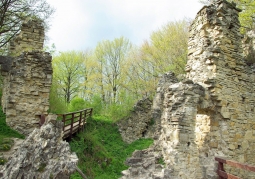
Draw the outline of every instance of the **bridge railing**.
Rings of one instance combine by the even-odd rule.
[[[91,116],[92,116],[93,110],[93,108],[87,108],[89,109],[84,109],[82,110],[69,113],[62,114],[58,114],[58,120],[62,120],[63,124],[63,135],[64,133],[63,139],[69,138],[70,139],[72,138],[72,134],[73,134],[82,130],[83,130],[86,123],[87,118]],[[41,127],[45,121],[45,115],[40,115],[40,121],[39,123]]]
[[[240,163],[232,160],[228,160],[223,158],[217,157],[215,157],[215,160],[218,161],[218,166],[217,173],[219,177],[219,179],[227,179],[225,178],[232,179],[241,179],[241,178],[231,174],[227,173],[224,169],[224,164],[226,164],[236,168],[243,169],[248,171],[255,172],[255,166],[253,166],[245,164]]]
[[[69,137],[71,140],[73,134],[76,132],[84,129],[84,125],[86,124],[86,119],[90,116],[92,116],[93,109],[91,108],[87,108],[89,109],[86,109],[74,112],[63,114],[58,114],[58,117],[63,118],[61,119],[64,124],[63,127],[64,139]]]

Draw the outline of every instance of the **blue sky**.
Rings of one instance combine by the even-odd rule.
[[[56,45],[57,51],[78,50],[85,50],[89,48],[95,48],[98,42],[105,40],[112,40],[121,36],[123,36],[130,40],[134,45],[140,45],[144,40],[149,39],[151,33],[171,21],[176,21],[185,18],[195,18],[196,14],[203,6],[196,0],[48,0],[48,3],[52,5],[56,10],[50,22],[51,26],[47,34],[49,38],[47,45],[54,43]]]

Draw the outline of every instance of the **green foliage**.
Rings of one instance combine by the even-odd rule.
[[[122,117],[126,117],[129,113],[131,109],[130,108],[126,108],[124,105],[120,104],[110,104],[112,105],[108,105],[106,109],[105,107],[105,111],[104,113],[106,117],[107,115],[107,117],[112,119],[114,121],[119,121],[117,120],[124,118]]]
[[[99,95],[94,95],[91,100],[87,107],[89,107],[93,108],[93,115],[100,115],[104,106],[104,103],[102,99]]]
[[[99,80],[97,84],[99,86],[98,88],[104,102],[112,103],[116,103],[118,100],[119,94],[122,87],[125,82],[126,77],[123,73],[128,55],[129,52],[132,46],[129,40],[123,37],[119,37],[121,38],[116,38],[112,41],[108,40],[103,41],[98,43],[95,50],[95,60],[96,60],[98,64],[97,65],[96,70],[98,74],[98,80]]]
[[[81,133],[75,138],[70,142],[71,150],[77,153],[79,160],[79,167],[89,178],[98,179],[116,179],[120,177],[122,171],[129,168],[123,164],[127,157],[131,156],[135,149],[140,150],[146,148],[153,143],[151,139],[143,139],[136,141],[130,145],[123,142],[121,136],[118,131],[117,124],[113,123],[111,119],[101,116],[97,116],[88,120],[85,129],[84,133]],[[70,177],[73,179],[82,179],[77,172]]]
[[[48,21],[51,15],[53,14],[54,10],[47,2],[46,0],[1,0],[0,10],[1,14],[0,29],[0,54],[7,54],[8,49],[7,45],[10,40],[14,38],[17,33],[19,32],[21,24],[24,20],[33,19],[41,19],[43,22],[46,29],[47,27]]]
[[[3,138],[0,142],[0,153],[2,151],[6,151],[10,150],[14,143],[15,142],[11,139],[7,138]]]
[[[86,108],[87,104],[86,106],[86,101],[83,99],[78,97],[74,97],[76,98],[72,99],[68,107],[68,111],[71,112],[78,111]]]
[[[255,1],[253,0],[229,0],[230,2],[232,1],[236,3],[238,8],[242,9],[242,12],[239,13],[239,18],[241,25],[241,32],[244,33],[250,30],[254,29],[255,25],[255,15],[254,17],[255,11]]]
[[[119,103],[105,104],[103,107],[103,111],[102,109],[101,115],[107,116],[109,118],[116,122],[117,121],[129,115],[131,110],[132,110],[134,104],[136,100],[131,96],[126,94],[126,93],[121,92],[119,96]]]
[[[164,159],[162,157],[160,158],[159,158],[157,162],[159,163],[157,164],[165,165]]]
[[[149,123],[149,126],[153,126],[155,124],[155,120],[152,118]]]
[[[187,60],[188,36],[188,28],[189,24],[187,20],[181,20],[183,21],[170,22],[151,34],[150,43],[146,43],[142,46],[142,50],[144,54],[145,59],[154,66],[154,70],[153,74],[157,76],[164,73],[169,71],[173,71],[176,75],[185,73],[184,68],[186,64]]]
[[[39,166],[38,170],[39,172],[43,172],[44,171],[46,166],[48,166],[44,163],[41,163]]]
[[[1,106],[0,108],[0,152],[3,151],[9,151],[12,146],[14,142],[12,139],[9,138],[13,137],[16,138],[20,138],[24,139],[25,136],[10,128],[6,123],[6,117],[2,110]],[[3,158],[0,158],[0,165],[3,165],[7,160]]]
[[[177,75],[185,73],[185,66],[187,61],[188,41],[188,30],[189,22],[186,20],[181,20],[183,21],[170,22],[160,28],[156,31],[151,34],[149,41],[145,41],[140,48],[134,50],[130,55],[130,60],[128,68],[125,72],[130,79],[128,82],[127,87],[132,93],[139,97],[149,97],[155,95],[155,89],[157,85],[159,76],[169,71],[173,72]]]
[[[7,161],[8,160],[2,157],[0,157],[0,165],[4,165]]]
[[[50,100],[49,98],[50,105],[49,112],[51,113],[58,114],[62,114],[67,112],[68,110],[65,100],[62,96],[58,94],[58,91],[57,84],[53,78],[50,94]]]
[[[82,52],[74,51],[69,51],[67,52],[63,52],[61,53],[53,59],[52,63],[53,71],[53,79],[55,87],[59,96],[64,99],[66,103],[70,103],[70,102],[74,97],[78,95],[79,91],[81,90],[82,84],[84,80],[83,72],[85,68],[84,63],[84,57]]]

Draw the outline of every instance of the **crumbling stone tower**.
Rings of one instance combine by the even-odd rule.
[[[6,121],[8,125],[26,135],[33,131],[34,128],[38,127],[39,120],[38,115],[43,114],[47,114],[47,110],[49,109],[49,96],[52,78],[52,69],[51,62],[52,58],[50,54],[46,52],[43,52],[44,32],[44,28],[40,20],[30,20],[23,23],[19,34],[10,42],[9,53],[13,58],[9,58],[11,61],[9,69],[4,71],[2,69],[2,75],[4,79],[2,102],[3,109],[6,114]]]

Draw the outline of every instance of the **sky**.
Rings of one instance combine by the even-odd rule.
[[[138,46],[142,44],[144,40],[149,40],[151,33],[161,28],[161,27],[169,22],[181,20],[185,18],[194,19],[197,13],[203,6],[197,0],[47,0],[50,5],[56,9],[50,21],[50,29],[46,34],[48,38],[48,42],[45,44],[49,46],[54,43],[57,51],[83,50],[95,48],[98,42],[105,40],[111,40],[123,36],[131,41],[131,43]]]

